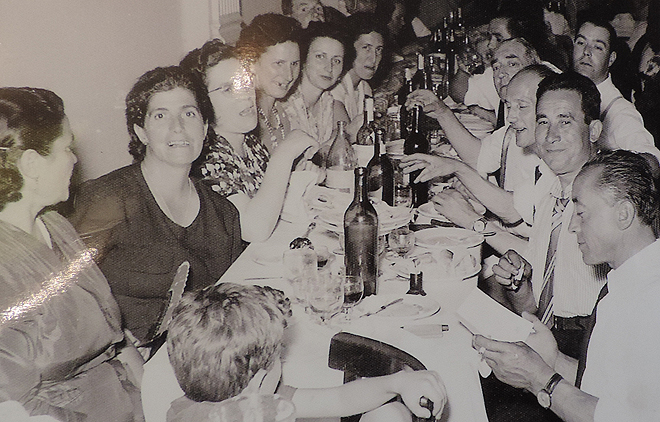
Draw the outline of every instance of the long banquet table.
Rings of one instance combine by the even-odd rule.
[[[301,307],[293,306],[293,322],[287,341],[288,345],[283,361],[283,382],[296,387],[313,388],[341,385],[342,372],[327,368],[330,339],[339,329],[372,338],[391,344],[415,356],[429,369],[437,371],[443,378],[448,394],[448,406],[443,415],[442,421],[487,421],[478,374],[479,355],[471,348],[471,334],[458,321],[454,312],[468,293],[476,287],[476,277],[466,280],[441,281],[433,278],[433,274],[424,274],[424,291],[441,305],[440,311],[434,315],[412,322],[416,324],[444,324],[450,327],[440,338],[421,338],[399,327],[399,324],[390,324],[375,316],[358,319],[347,324],[324,326],[314,323]],[[305,232],[308,222],[303,220],[297,223],[281,221],[273,235],[267,242],[250,245],[220,280],[248,284],[268,285],[282,290],[290,296],[290,286],[286,279],[284,265],[277,260],[288,246],[290,241]],[[387,280],[380,279],[379,294],[404,295],[408,289],[408,282],[400,277]],[[317,227],[308,236],[315,245],[326,245],[330,251],[338,249],[338,238]],[[337,259],[344,260],[340,254]]]

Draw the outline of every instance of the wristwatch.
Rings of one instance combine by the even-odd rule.
[[[537,393],[537,398],[538,402],[543,408],[547,409],[551,407],[551,400],[552,394],[555,388],[563,378],[559,373],[555,373],[550,379],[546,385],[542,390]]]
[[[487,223],[488,221],[486,218],[482,217],[473,222],[472,226],[472,230],[476,232],[481,233],[485,232]]]

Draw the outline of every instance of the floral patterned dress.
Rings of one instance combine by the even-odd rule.
[[[212,145],[201,168],[202,177],[209,182],[212,190],[225,196],[243,192],[251,198],[255,195],[262,182],[270,155],[268,151],[258,138],[251,134],[247,134],[244,139],[244,149],[246,153],[245,158],[238,155],[227,141],[221,137]]]

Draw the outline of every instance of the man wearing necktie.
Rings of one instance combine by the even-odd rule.
[[[506,298],[513,309],[518,313],[525,311],[534,314],[553,331],[561,351],[577,359],[584,356],[586,349],[586,340],[593,324],[592,312],[600,291],[605,282],[606,267],[586,265],[580,257],[577,236],[568,229],[574,206],[570,201],[574,181],[581,167],[595,155],[594,144],[600,136],[601,123],[598,119],[600,98],[595,85],[587,78],[574,73],[549,76],[541,82],[537,91],[536,124],[536,145],[538,154],[553,174],[544,174],[540,178],[557,177],[552,184],[540,182],[539,186],[552,186],[543,195],[539,195],[527,250],[519,252],[531,263],[532,273],[520,283],[506,286]]]
[[[574,207],[569,231],[575,235],[584,261],[587,265],[606,264],[613,270],[607,276],[608,283],[599,296],[598,317],[589,341],[585,368],[574,359],[560,352],[548,328],[530,313],[523,316],[534,323],[534,331],[524,343],[506,343],[475,336],[472,343],[500,380],[533,393],[542,407],[550,410],[564,421],[656,421],[660,410],[660,361],[657,357],[657,334],[660,330],[660,319],[657,314],[660,298],[660,243],[657,239],[660,210],[656,161],[652,166],[653,157],[622,150],[601,152],[585,165],[574,180],[571,198]],[[519,254],[510,251],[494,269],[503,284],[510,284],[520,270],[529,275],[530,267]]]

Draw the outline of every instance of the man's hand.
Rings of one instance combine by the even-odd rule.
[[[539,354],[526,344],[521,342],[513,343],[491,340],[479,335],[475,335],[472,342],[473,348],[477,350],[484,360],[492,369],[499,380],[518,388],[524,388],[535,394],[545,387],[547,381],[556,371],[547,364]]]
[[[418,170],[423,170],[413,182],[416,183],[426,182],[437,177],[442,177],[450,175],[456,172],[456,168],[462,163],[458,160],[451,158],[427,154],[416,153],[411,155],[404,156],[401,160],[400,165],[403,170],[404,174],[412,173]]]
[[[529,283],[532,273],[532,267],[523,257],[513,250],[509,250],[501,257],[498,263],[493,266],[493,272],[495,275],[495,280],[503,286],[511,290],[516,290],[524,283]]]
[[[530,347],[543,358],[543,359],[550,367],[555,368],[559,352],[555,338],[550,329],[544,324],[534,315],[527,312],[523,312],[522,317],[533,323],[533,331],[524,342]]]
[[[423,418],[428,418],[432,416],[437,419],[440,415],[447,401],[447,395],[445,387],[439,375],[434,371],[401,371],[393,375],[394,392],[400,395],[405,405],[417,416]],[[433,411],[430,416],[428,409],[420,405],[425,403],[422,398],[433,401]]]
[[[473,207],[465,197],[461,193],[454,189],[446,189],[432,197],[432,201],[436,210],[447,218],[453,223],[461,227],[471,229],[474,222],[483,216],[477,213]]]
[[[423,111],[429,116],[437,119],[442,113],[451,112],[451,111],[442,100],[437,97],[431,90],[417,90],[409,94],[405,104],[406,108],[411,108],[418,105],[422,107]]]

